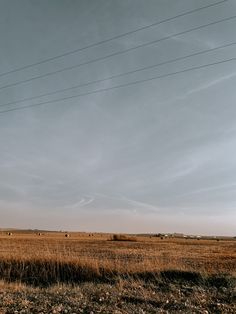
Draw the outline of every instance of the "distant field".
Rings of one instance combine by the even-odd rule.
[[[67,238],[63,232],[27,232],[13,231],[9,236],[6,232],[0,233],[0,285],[0,313],[94,313],[114,313],[118,314],[127,313],[192,313],[236,313],[236,239],[194,239],[123,235],[72,233]]]
[[[230,239],[217,241],[216,239],[200,239],[167,238],[138,236],[127,238],[127,241],[112,241],[112,235],[104,234],[71,233],[69,238],[65,237],[65,233],[61,232],[48,233],[16,232],[9,236],[3,231],[0,235],[0,260],[1,278],[9,280],[21,280],[33,282],[63,281],[70,282],[84,280],[88,277],[98,278],[116,275],[134,274],[152,272],[156,273],[165,270],[197,271],[203,274],[213,274],[222,273],[235,275],[236,269],[236,243],[235,239]]]

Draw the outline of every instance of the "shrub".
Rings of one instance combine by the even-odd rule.
[[[118,234],[114,234],[112,237],[112,241],[131,241],[136,242],[137,240],[137,238],[133,236],[130,236]]]

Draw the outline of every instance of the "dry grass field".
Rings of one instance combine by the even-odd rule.
[[[2,283],[0,287],[0,313],[236,313],[235,303],[236,299],[235,290],[236,264],[236,239],[200,239],[167,237],[115,235],[94,233],[71,233],[66,237],[64,232],[27,232],[13,231],[10,236],[5,231],[0,234],[0,279]]]

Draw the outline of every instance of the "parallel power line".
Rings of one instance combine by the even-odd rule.
[[[6,72],[0,73],[0,77],[3,76],[20,71],[39,65],[70,55],[83,51],[87,49],[95,47],[126,36],[157,26],[163,23],[168,22],[181,17],[209,8],[216,6],[217,6],[230,0],[223,0],[198,8],[179,14],[172,17],[167,18],[153,23],[121,34],[102,40],[74,50],[68,51],[64,53],[33,63],[20,67],[10,70]]]
[[[0,90],[18,85],[36,80],[42,78],[47,77],[66,71],[81,67],[82,66],[86,65],[100,61],[119,55],[141,48],[159,43],[160,42],[168,40],[194,31],[198,30],[224,22],[235,19],[236,15],[233,16],[225,18],[212,22],[196,27],[180,32],[167,36],[163,37],[159,39],[141,44],[127,49],[110,54],[107,55],[102,57],[97,58],[75,65],[67,67],[40,75],[13,83],[2,86],[0,86]]]
[[[117,78],[140,72],[146,70],[157,68],[161,66],[173,63],[204,54],[215,51],[225,48],[228,48],[236,45],[236,42],[232,42],[227,44],[207,49],[197,52],[183,56],[168,60],[155,64],[139,68],[133,70],[118,74],[95,80],[83,83],[66,88],[60,89],[50,92],[46,93],[36,96],[29,97],[14,101],[3,104],[0,104],[0,107],[3,107],[28,101],[48,96],[56,95],[56,94],[87,86],[103,82]]]
[[[0,114],[4,114],[15,111],[24,110],[31,107],[35,107],[54,103],[66,100],[73,99],[81,97],[90,95],[109,91],[113,90],[127,87],[132,86],[139,84],[156,80],[177,75],[182,73],[186,73],[192,71],[202,69],[209,67],[211,67],[229,62],[236,61],[236,57],[219,61],[202,65],[188,68],[182,70],[169,73],[145,79],[133,81],[125,84],[122,84],[111,87],[100,89],[94,90],[90,92],[80,94],[61,98],[54,100],[36,103],[37,104],[31,104],[15,108],[8,109],[0,111]]]

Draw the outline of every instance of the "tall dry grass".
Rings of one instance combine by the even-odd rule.
[[[173,274],[184,273],[194,277],[197,272],[202,276],[214,274],[228,274],[235,275],[236,263],[236,241],[195,240],[175,239],[164,239],[135,236],[135,241],[111,241],[111,235],[104,235],[98,234],[91,236],[84,234],[72,234],[70,238],[65,238],[63,234],[59,233],[44,234],[40,236],[29,234],[14,234],[10,238],[5,235],[0,236],[0,278],[9,281],[18,281],[45,285],[60,282],[103,281],[111,281],[118,277],[134,277],[151,278],[159,275],[163,272]]]

